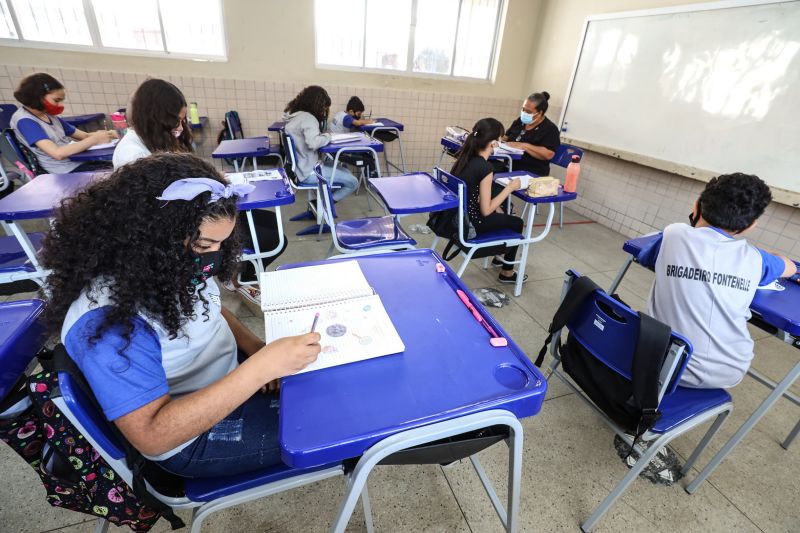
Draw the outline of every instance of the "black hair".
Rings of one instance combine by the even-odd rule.
[[[290,113],[294,113],[300,111],[304,111],[313,115],[318,121],[322,122],[327,119],[331,100],[326,90],[320,86],[313,85],[304,88],[293,100],[288,103],[284,111]]]
[[[550,98],[550,94],[546,91],[542,91],[541,93],[534,93],[528,96],[527,100],[532,102],[534,105],[536,110],[540,111],[544,114],[547,110],[549,105],[548,102]]]
[[[366,109],[361,99],[357,96],[352,96],[349,100],[346,107],[345,111],[363,112]]]
[[[721,175],[710,180],[698,199],[698,213],[712,226],[735,233],[739,233],[749,227],[762,215],[772,199],[772,194],[766,183],[757,176],[738,172],[730,174]]]
[[[142,83],[137,89],[132,98],[129,113],[130,122],[137,134],[150,152],[193,152],[191,129],[186,119],[181,120],[180,112],[187,104],[185,97],[178,87],[171,83],[160,79],[149,79]],[[180,123],[184,127],[180,137],[174,137],[172,131]]]
[[[109,280],[110,306],[90,339],[98,339],[107,331],[119,327],[124,340],[130,342],[136,316],[144,314],[161,325],[174,339],[188,319],[196,318],[195,303],[201,301],[208,317],[209,304],[196,289],[205,287],[205,282],[197,283],[198,270],[193,245],[200,237],[199,226],[207,220],[237,219],[236,196],[210,202],[210,192],[205,192],[188,201],[177,200],[167,202],[157,199],[168,185],[182,178],[205,177],[226,183],[212,165],[190,154],[161,153],[142,158],[118,168],[107,178],[98,180],[75,196],[64,200],[57,210],[55,220],[45,239],[40,258],[44,266],[51,270],[42,292],[48,303],[44,318],[50,332],[57,335],[72,303],[98,279]],[[219,279],[230,279],[236,269],[240,250],[239,236],[235,232],[221,244]]]
[[[481,151],[485,149],[489,143],[498,139],[505,133],[504,126],[496,118],[482,118],[474,125],[472,131],[468,135],[456,156],[456,161],[451,169],[451,173],[457,176],[462,172],[467,165],[469,161]]]
[[[44,111],[43,98],[49,93],[57,90],[64,89],[64,85],[52,76],[46,73],[36,73],[23,78],[14,93],[15,99],[23,105],[29,108],[41,111]]]

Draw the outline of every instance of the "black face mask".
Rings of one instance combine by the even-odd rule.
[[[194,261],[196,268],[196,273],[192,283],[197,285],[216,275],[220,271],[221,257],[221,250],[196,254]]]
[[[700,212],[701,206],[699,202],[698,201],[697,208],[697,214],[695,215],[694,216],[692,212],[688,216],[690,223],[691,227],[695,227],[700,218],[701,214],[701,210]]]

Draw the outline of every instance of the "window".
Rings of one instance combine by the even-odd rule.
[[[0,44],[17,44],[23,46],[45,46],[51,48],[53,43],[67,46],[62,48],[81,50],[87,49],[106,52],[143,52],[149,54],[208,59],[226,59],[226,50],[220,0],[0,0]]]
[[[489,79],[495,52],[502,0],[315,0],[316,56],[318,64],[369,69],[378,69],[437,75]]]

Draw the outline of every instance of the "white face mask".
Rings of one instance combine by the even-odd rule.
[[[181,135],[183,131],[183,127],[181,127],[171,130],[172,135],[176,138],[179,138]]]
[[[526,111],[521,111],[520,114],[520,118],[521,122],[525,125],[530,124],[534,121],[533,120],[534,115],[530,113],[524,112]]]

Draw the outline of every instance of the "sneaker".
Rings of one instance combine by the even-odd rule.
[[[500,260],[495,257],[494,257],[491,262],[491,265],[494,267],[502,267],[505,263],[501,260]]]
[[[684,476],[681,473],[681,465],[675,453],[666,446],[660,449],[653,457],[649,464],[640,472],[640,477],[647,479],[655,484],[661,484],[669,486]],[[635,450],[630,451],[630,445],[619,436],[615,434],[614,443],[616,451],[628,468],[632,468],[637,462],[640,456]],[[651,444],[647,442],[641,442],[637,444],[644,450],[647,450]]]
[[[498,278],[500,283],[511,284],[516,284],[518,277],[518,272],[515,271],[513,275],[509,277],[503,276],[502,274],[498,274]],[[525,274],[522,283],[526,282],[528,278],[528,274]]]

